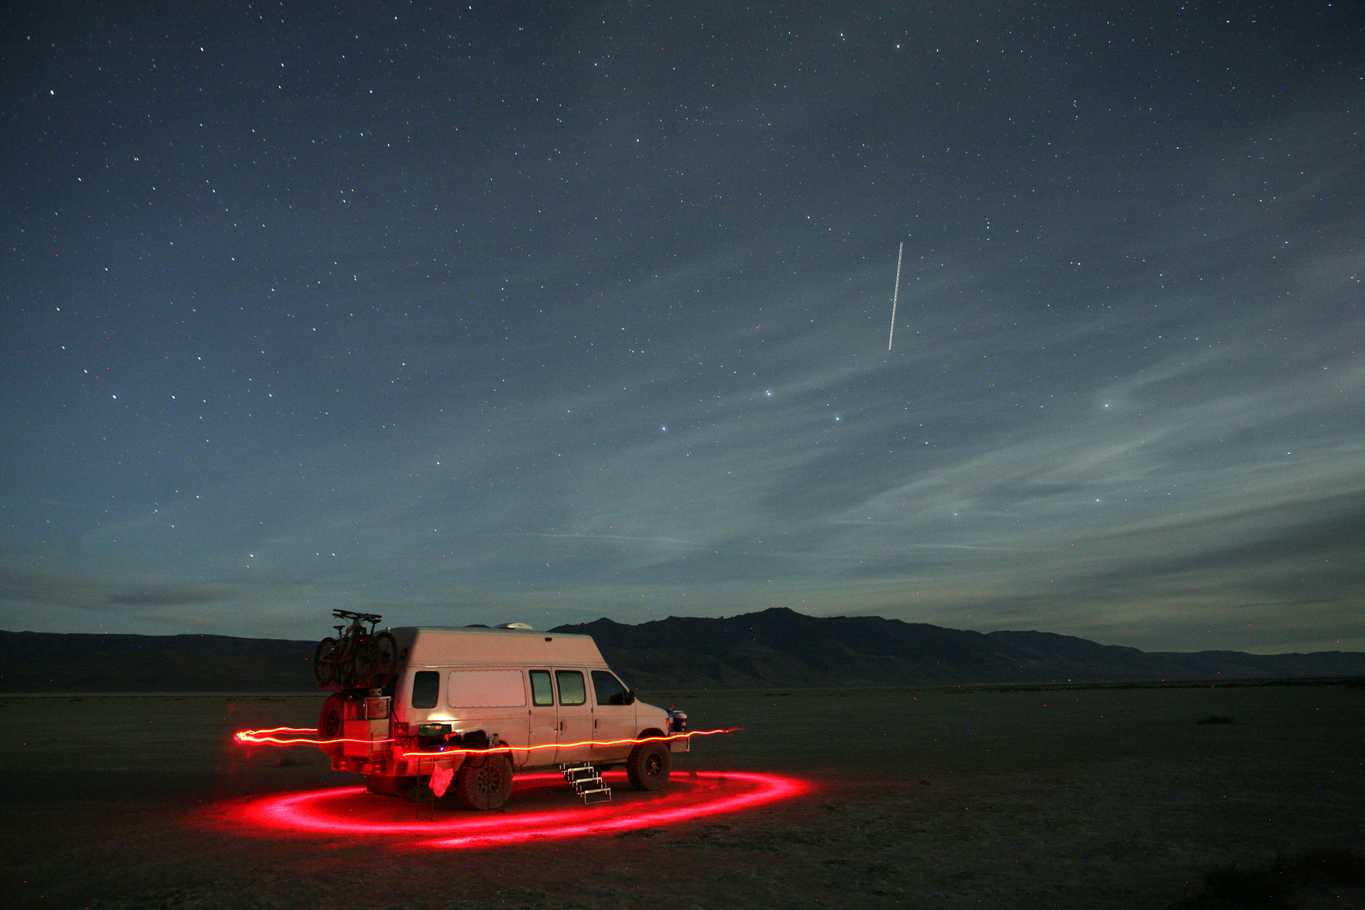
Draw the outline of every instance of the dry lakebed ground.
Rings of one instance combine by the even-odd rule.
[[[635,829],[471,849],[417,847],[412,836],[254,830],[239,821],[240,808],[256,798],[350,784],[314,748],[245,749],[230,742],[236,728],[314,724],[321,696],[243,695],[0,695],[6,721],[3,741],[5,906],[98,907],[539,907],[1077,907],[1365,907],[1365,685],[1221,685],[1170,687],[1056,687],[642,692],[644,700],[683,707],[696,727],[739,724],[743,732],[697,741],[693,753],[674,757],[681,788],[689,771],[762,771],[802,778],[814,786],[803,796],[745,811]],[[505,811],[587,812],[566,788],[515,794]],[[440,822],[462,811],[366,795],[386,817]],[[620,791],[616,806],[652,797]]]

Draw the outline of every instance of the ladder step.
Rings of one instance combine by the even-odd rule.
[[[608,787],[603,787],[598,789],[584,790],[579,793],[585,805],[589,805],[595,803],[607,802],[611,800],[611,789]]]
[[[582,765],[575,765],[561,766],[561,770],[564,776],[567,780],[571,780],[579,776],[597,774],[596,770],[592,764],[584,764]]]
[[[560,763],[559,769],[577,796],[582,799],[584,806],[611,801],[611,788],[606,784],[597,768],[590,761],[580,763]]]

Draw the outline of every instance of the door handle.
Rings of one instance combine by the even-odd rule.
[[[594,717],[593,724],[593,729],[597,731],[598,725],[598,719]]]
[[[560,732],[564,732],[565,726],[566,721],[560,719],[558,728]]]

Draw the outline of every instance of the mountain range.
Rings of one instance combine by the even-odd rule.
[[[973,632],[875,617],[811,617],[782,607],[725,618],[671,618],[631,626],[604,619],[585,624],[558,626],[549,632],[592,634],[611,666],[630,684],[640,689],[687,688],[900,686],[993,683],[1117,682],[1365,677],[1365,652],[1326,652],[1261,655],[1230,651],[1148,652],[1057,634],[1032,631]],[[310,663],[316,642],[195,635],[158,636],[0,632],[0,692],[307,691],[313,688]]]

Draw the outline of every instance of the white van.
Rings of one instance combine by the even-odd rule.
[[[455,801],[474,808],[493,809],[506,803],[516,770],[591,763],[596,769],[623,765],[633,786],[653,791],[668,782],[672,752],[688,752],[689,740],[601,745],[605,742],[667,736],[685,731],[685,715],[642,703],[608,666],[591,636],[519,630],[475,628],[398,628],[390,630],[399,645],[399,669],[384,689],[342,691],[327,698],[319,722],[319,738],[346,741],[320,747],[331,756],[333,770],[361,773],[373,793],[398,794],[455,772],[450,788]],[[451,750],[512,747],[503,753],[469,754]]]

